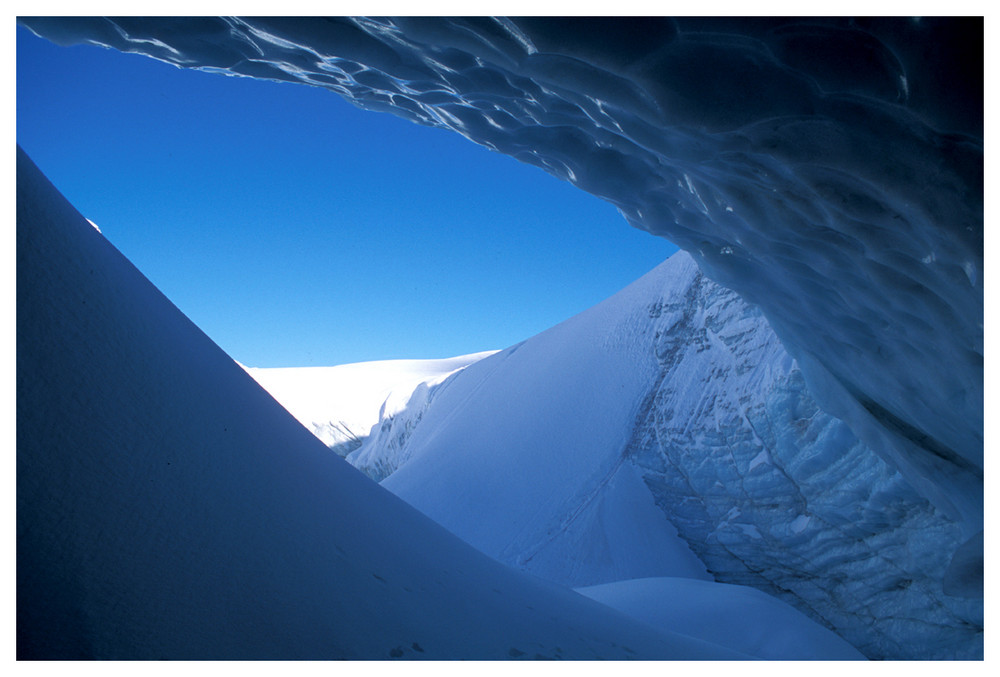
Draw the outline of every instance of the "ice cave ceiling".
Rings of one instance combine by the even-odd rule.
[[[970,538],[982,528],[983,395],[983,19],[580,18],[19,18],[32,31],[59,44],[90,43],[143,54],[184,67],[326,87],[365,109],[389,111],[419,123],[452,129],[477,143],[539,167],[615,204],[630,224],[667,238],[692,253],[705,273],[759,305],[791,354],[798,359],[825,409],[848,422],[860,437],[894,463],[933,503],[963,519]]]

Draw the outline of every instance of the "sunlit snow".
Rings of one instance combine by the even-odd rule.
[[[429,390],[452,374],[494,352],[486,352],[440,360],[392,360],[323,367],[257,368],[244,366],[248,373],[271,394],[308,429],[341,457],[358,448],[381,417],[391,416],[405,408],[420,385]]]

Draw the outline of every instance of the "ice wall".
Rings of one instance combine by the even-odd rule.
[[[665,294],[650,306],[650,322],[658,328],[651,347],[660,369],[627,451],[656,500],[716,580],[755,587],[788,602],[834,629],[871,659],[981,659],[983,650],[983,593],[960,594],[948,589],[946,571],[964,539],[962,527],[919,496],[908,482],[837,419],[819,410],[798,367],[785,351],[757,309],[696,271],[683,294]]]
[[[822,408],[844,420],[939,507],[963,518],[965,535],[974,539],[982,527],[983,408],[983,264],[982,19],[972,19],[487,18],[275,18],[100,18],[21,19],[34,32],[61,44],[87,42],[145,54],[181,66],[327,87],[364,108],[389,111],[417,122],[449,128],[485,146],[539,167],[615,204],[631,224],[670,239],[694,255],[703,271],[757,304],[800,365]]]

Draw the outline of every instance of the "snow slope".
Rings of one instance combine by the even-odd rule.
[[[443,127],[554,174],[617,205],[630,223],[671,240],[694,256],[703,271],[759,306],[793,355],[821,408],[848,422],[854,433],[899,469],[924,496],[962,520],[964,536],[975,544],[982,529],[983,429],[983,18],[809,17],[387,18],[21,17],[22,24],[60,44],[87,42],[145,54],[180,66],[326,87],[364,108],[389,111],[419,123]]]
[[[983,649],[981,593],[948,590],[952,555],[963,551],[962,525],[930,504],[841,421],[818,410],[797,366],[756,308],[704,277],[691,257],[681,251],[641,279],[599,305],[535,337],[472,365],[446,382],[430,406],[390,416],[349,460],[361,469],[398,467],[382,484],[484,552],[508,564],[566,586],[586,586],[640,578],[699,578],[752,586],[777,597],[839,633],[870,658],[981,658]]]
[[[351,463],[363,469],[381,465],[399,467],[382,484],[487,554],[571,587],[648,576],[709,576],[654,503],[639,476],[623,461],[632,432],[658,368],[651,346],[656,328],[649,322],[647,305],[670,276],[646,276],[608,301],[512,348],[478,362],[448,382],[416,425],[406,416],[397,416],[379,426],[388,429],[349,457]],[[382,442],[405,439],[402,449]],[[380,460],[400,452],[399,458]]]
[[[860,658],[860,654],[842,639],[775,598],[752,588],[683,578],[648,578],[580,588],[580,593],[655,626],[696,637],[711,637],[738,651],[770,660],[810,660],[820,656],[845,659]]]
[[[333,451],[344,456],[359,447],[382,416],[391,415],[405,407],[418,386],[429,391],[450,375],[496,351],[480,353],[446,359],[428,360],[388,360],[326,367],[266,368],[243,367],[248,373],[301,423]]]
[[[655,629],[570,591],[504,567],[465,544],[330,453],[172,305],[61,197],[19,148],[17,162],[17,648],[18,659],[500,658],[719,658],[740,656],[716,645]]]

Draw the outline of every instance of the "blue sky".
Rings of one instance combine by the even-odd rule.
[[[184,70],[143,57],[87,46],[60,48],[17,27],[17,140],[56,187],[192,320],[235,359],[251,366],[319,366],[378,359],[443,357],[509,347],[603,300],[662,261],[676,249],[672,244],[629,227],[613,207],[537,169],[479,147],[453,133],[422,127],[387,114],[361,111],[327,90]]]

